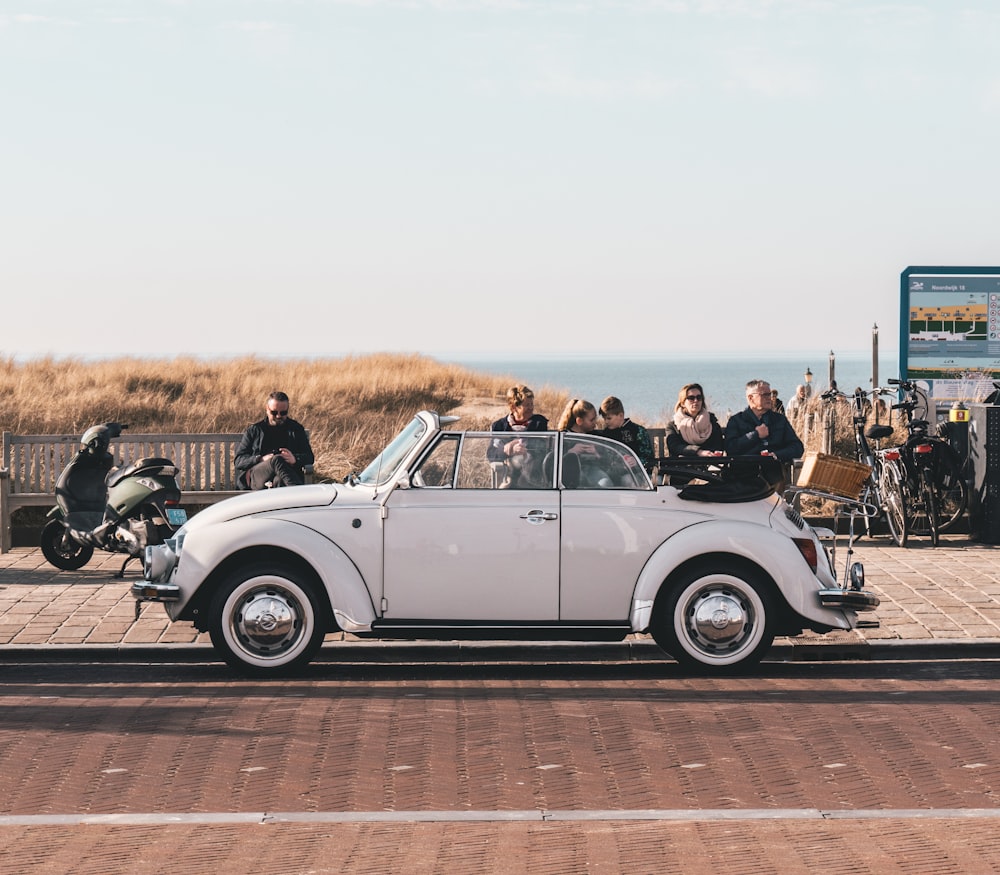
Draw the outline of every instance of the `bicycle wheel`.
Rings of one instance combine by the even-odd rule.
[[[883,508],[891,535],[896,545],[902,547],[906,546],[909,528],[904,481],[896,464],[886,462],[882,467],[881,490],[884,504]]]
[[[939,530],[945,531],[951,528],[961,519],[967,505],[967,483],[962,475],[961,467],[955,458],[947,455],[939,461],[934,479],[934,486],[936,494],[939,525]]]
[[[908,512],[909,530],[910,534],[923,537],[930,534],[930,518],[926,497],[925,480],[926,474],[919,469],[913,472],[912,479],[907,480],[905,485],[906,491],[906,503]]]
[[[939,542],[939,520],[936,494],[928,472],[924,472],[921,478],[921,487],[929,533],[932,545],[936,547]]]
[[[915,472],[915,480],[910,480],[905,484],[906,488],[907,505],[910,534],[921,536],[929,536],[935,546],[939,527],[937,513],[937,504],[930,478],[930,472],[926,470],[919,470]]]
[[[864,505],[873,505],[877,506],[878,498],[878,493],[870,478],[863,486],[859,499]],[[877,533],[876,528],[876,520],[866,513],[862,516],[862,532],[858,532],[858,537],[865,535],[872,537]]]

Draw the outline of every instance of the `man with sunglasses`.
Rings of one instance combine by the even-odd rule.
[[[265,418],[248,426],[236,451],[234,465],[238,472],[239,488],[255,490],[272,487],[299,485],[304,482],[303,467],[314,463],[314,456],[306,431],[302,425],[289,417],[289,399],[287,393],[277,391],[270,393],[265,406]]]
[[[768,382],[763,380],[751,380],[746,387],[748,406],[744,410],[734,414],[728,420],[725,431],[725,444],[728,455],[771,455],[786,465],[803,455],[803,444],[784,415],[773,410],[771,388]]]

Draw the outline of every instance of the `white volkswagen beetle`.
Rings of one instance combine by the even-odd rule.
[[[875,609],[879,599],[863,588],[863,568],[855,564],[839,586],[833,563],[814,532],[761,475],[760,460],[730,460],[709,470],[673,474],[674,485],[654,485],[630,448],[598,436],[556,432],[504,433],[502,440],[519,439],[514,465],[498,448],[499,433],[451,430],[456,418],[425,411],[418,414],[365,470],[344,482],[265,490],[225,500],[193,516],[168,542],[146,549],[144,579],[131,587],[137,601],[162,601],[171,620],[193,621],[230,665],[250,674],[278,674],[310,661],[328,633],[343,631],[364,638],[615,640],[647,630],[668,654],[687,668],[722,671],[759,662],[776,636],[854,627],[857,612]]]

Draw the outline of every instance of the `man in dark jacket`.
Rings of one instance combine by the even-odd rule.
[[[785,416],[772,410],[772,397],[769,382],[761,380],[751,380],[746,387],[748,407],[730,417],[725,428],[725,449],[729,456],[770,454],[786,465],[803,455],[804,446]]]
[[[289,398],[285,392],[275,391],[268,397],[265,407],[266,417],[246,429],[235,454],[234,465],[238,472],[239,488],[254,490],[300,484],[304,483],[303,466],[314,464],[314,456],[306,431],[302,425],[289,417]]]

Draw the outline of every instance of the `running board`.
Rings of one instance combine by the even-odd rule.
[[[632,627],[626,623],[570,623],[562,624],[519,622],[476,621],[450,622],[439,620],[381,620],[373,623],[370,631],[353,633],[360,638],[382,638],[455,640],[502,640],[583,641],[620,641],[633,632]]]

